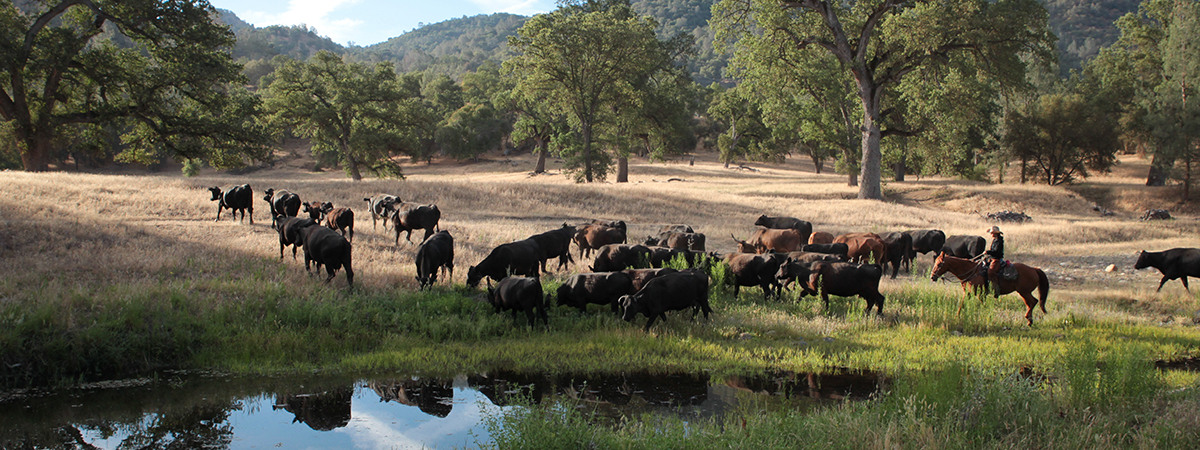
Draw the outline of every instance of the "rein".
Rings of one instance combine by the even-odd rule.
[[[979,263],[976,263],[973,270],[969,274],[965,276],[959,274],[953,271],[946,270],[958,278],[960,282],[964,282],[969,280],[979,275],[979,274],[983,269],[983,264]],[[973,261],[971,260],[963,260],[966,261]],[[943,264],[947,264],[944,261]],[[946,268],[949,269],[949,267]]]

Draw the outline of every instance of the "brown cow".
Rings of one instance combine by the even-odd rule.
[[[751,253],[743,250],[753,248],[752,253],[765,253],[769,251],[784,253],[799,251],[806,241],[805,236],[799,231],[792,229],[772,229],[760,228],[745,241],[741,241],[733,237],[738,242],[739,252]]]
[[[349,241],[353,243],[354,227],[354,213],[350,208],[344,207],[334,208],[332,203],[327,202],[322,205],[323,214],[325,217],[325,225],[329,228],[338,231],[344,236],[349,232]]]
[[[830,244],[834,242],[835,236],[831,233],[818,231],[811,234],[809,238],[808,244]]]
[[[610,244],[619,244],[625,242],[626,238],[625,233],[618,228],[610,227],[602,225],[590,224],[578,225],[574,240],[579,247],[581,259],[589,257],[592,250],[597,249]]]
[[[879,235],[872,233],[848,233],[837,237],[834,243],[846,243],[849,249],[847,255],[851,261],[857,263],[864,262],[868,260],[875,263],[881,263],[886,259],[887,246]]]

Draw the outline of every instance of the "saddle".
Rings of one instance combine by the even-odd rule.
[[[1007,260],[1001,260],[999,269],[997,275],[1000,279],[1007,281],[1014,281],[1018,279],[1019,275],[1016,268]]]

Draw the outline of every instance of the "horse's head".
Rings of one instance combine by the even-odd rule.
[[[931,270],[931,280],[935,282],[947,271],[945,264],[945,253],[939,253],[934,262],[933,266]]]

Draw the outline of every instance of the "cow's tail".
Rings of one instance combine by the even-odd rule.
[[[349,286],[353,286],[353,282],[354,274],[352,267],[352,245],[347,242],[344,248],[343,254],[344,260],[344,267],[346,271],[347,279]],[[306,249],[307,252],[307,246]]]
[[[1035,269],[1038,275],[1039,291],[1039,306],[1045,315],[1047,312],[1045,306],[1048,298],[1049,286],[1048,278],[1044,271],[1040,269]]]

